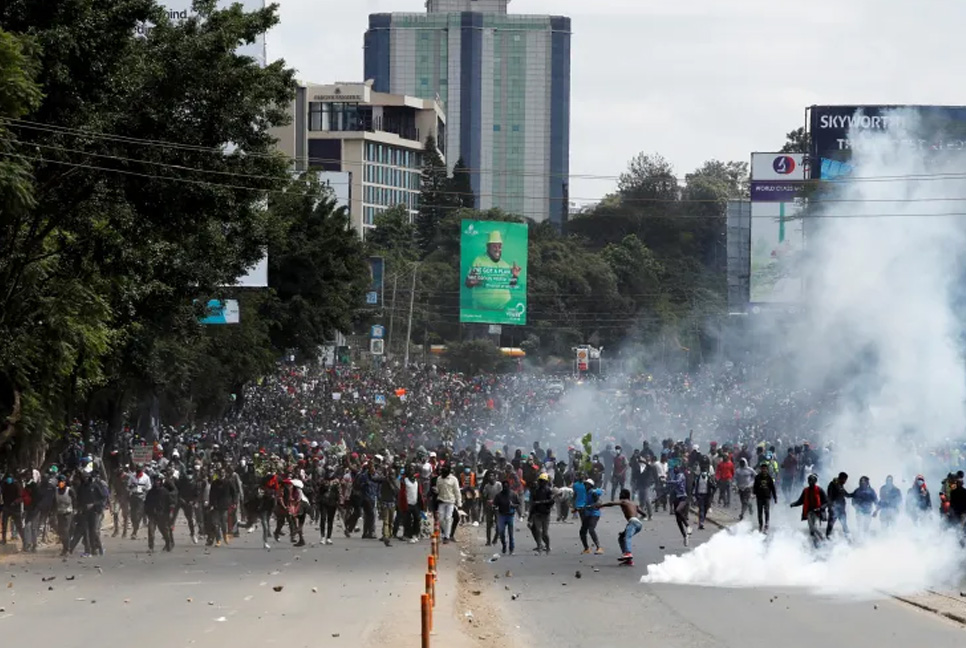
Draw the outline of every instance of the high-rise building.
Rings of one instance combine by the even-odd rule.
[[[427,13],[371,14],[365,40],[365,74],[376,90],[439,100],[447,113],[447,158],[450,168],[461,158],[470,171],[478,209],[495,207],[539,221],[549,220],[559,226],[566,222],[569,206],[570,64],[571,23],[569,17],[507,14],[508,0],[427,0]]]
[[[342,173],[348,184],[348,201],[352,225],[362,234],[374,225],[375,217],[387,208],[402,204],[413,216],[417,211],[421,185],[422,156],[428,136],[445,142],[445,116],[439,102],[414,97],[375,92],[369,83],[338,83],[326,85],[300,85],[290,108],[292,119],[289,125],[274,129],[279,150],[293,159],[295,171],[315,170]],[[444,154],[441,144],[437,152]]]

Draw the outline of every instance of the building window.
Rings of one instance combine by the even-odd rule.
[[[319,131],[323,130],[323,111],[321,102],[309,102],[309,131]]]
[[[496,132],[500,132],[501,130],[501,125],[497,124],[494,124],[493,127],[493,131]]]

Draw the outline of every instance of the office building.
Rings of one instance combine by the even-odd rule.
[[[376,215],[390,207],[403,204],[413,216],[418,208],[423,153],[426,140],[430,135],[439,141],[439,153],[444,155],[446,138],[445,115],[438,101],[373,91],[371,83],[338,83],[326,85],[301,85],[291,108],[293,117],[289,125],[275,130],[280,150],[294,159],[296,171],[313,170],[350,173],[348,198],[353,226],[364,236],[365,229],[373,227]]]
[[[508,0],[428,0],[426,13],[371,14],[365,40],[365,77],[374,81],[374,90],[440,100],[448,117],[447,157],[450,168],[461,158],[470,171],[479,209],[495,207],[539,221],[548,220],[562,226],[569,208],[570,60],[571,21],[567,17],[508,14]]]

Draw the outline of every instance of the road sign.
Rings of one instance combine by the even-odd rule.
[[[370,332],[370,338],[375,339],[383,339],[385,336],[385,327],[377,324],[372,326]]]
[[[373,355],[384,355],[384,340],[380,339],[370,339],[370,353]]]
[[[378,394],[374,396],[374,401],[376,405],[385,406],[387,401],[385,394]]]

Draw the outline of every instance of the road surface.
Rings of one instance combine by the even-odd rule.
[[[297,550],[285,540],[268,553],[261,546],[261,533],[244,534],[228,547],[206,549],[203,545],[191,545],[183,528],[178,530],[175,552],[147,554],[146,540],[105,539],[105,557],[60,559],[52,548],[30,557],[22,554],[0,558],[0,638],[30,638],[35,645],[77,646],[80,637],[91,637],[94,646],[151,648],[250,646],[382,646],[397,638],[400,645],[418,646],[420,634],[419,595],[423,592],[428,544],[414,545],[395,543],[390,549],[373,540],[335,538],[332,546],[311,545]],[[454,586],[458,549],[442,568],[452,565]],[[314,529],[306,540],[316,540],[318,532]]]
[[[634,540],[635,567],[617,566],[617,534],[623,527],[618,509],[608,509],[598,529],[607,554],[603,556],[581,556],[576,523],[551,525],[552,555],[535,556],[531,550],[535,545],[524,524],[518,524],[517,555],[490,562],[492,548],[478,548],[470,567],[488,587],[487,594],[500,601],[505,625],[517,629],[523,645],[544,647],[585,646],[659,645],[665,648],[813,648],[817,646],[897,648],[962,644],[966,639],[966,629],[959,624],[886,597],[862,601],[815,596],[801,590],[729,589],[640,583],[648,563],[659,563],[665,554],[685,551],[672,517],[660,512]],[[705,541],[718,530],[710,526],[707,531],[695,530],[692,545]],[[483,531],[476,529],[474,546],[483,541]]]
[[[284,541],[269,553],[260,548],[260,533],[244,534],[229,547],[207,549],[190,544],[179,529],[179,544],[173,554],[146,554],[146,542],[106,538],[106,557],[60,560],[53,549],[34,556],[7,556],[0,564],[0,638],[29,637],[40,645],[73,645],[77,637],[96,637],[98,645],[150,648],[226,646],[419,646],[418,595],[422,592],[428,546],[397,543],[388,549],[376,541],[336,538],[336,545],[294,548]],[[665,552],[684,551],[672,518],[660,513],[635,540],[636,567],[624,568],[616,565],[618,510],[607,510],[599,529],[606,556],[581,556],[576,523],[552,525],[553,554],[537,557],[524,523],[518,524],[518,554],[487,563],[493,549],[482,546],[483,529],[462,528],[460,545],[443,547],[434,647],[553,648],[660,644],[664,648],[812,648],[816,646],[897,648],[962,644],[966,630],[952,621],[887,598],[859,601],[814,596],[805,592],[641,584],[646,564],[660,562]],[[706,541],[714,531],[695,531],[694,542]]]

